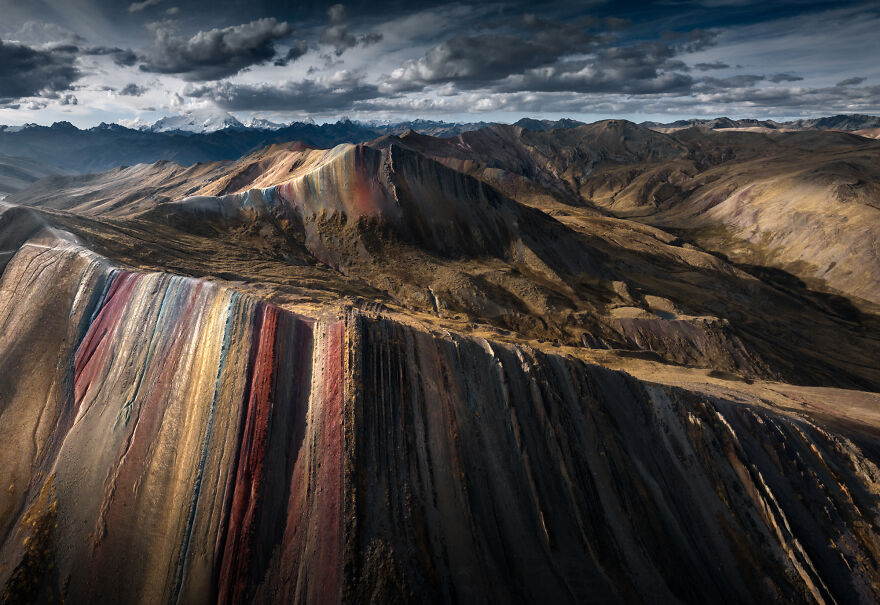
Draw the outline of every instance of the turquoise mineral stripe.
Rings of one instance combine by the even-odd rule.
[[[106,296],[116,277],[120,273],[116,268],[106,272],[101,272],[96,279],[97,283],[91,288],[91,293],[79,323],[75,330],[72,343],[72,351],[77,352],[89,329],[104,305]],[[75,371],[76,354],[70,356],[67,363],[68,369],[64,381],[65,392],[73,394],[73,379]],[[80,277],[80,281],[88,279],[87,270]],[[75,312],[71,307],[70,316]],[[94,263],[90,267],[95,267]]]
[[[160,282],[168,282],[163,285],[163,296],[156,317],[148,343],[148,348],[143,363],[140,365],[132,394],[126,403],[121,408],[117,417],[117,426],[124,415],[124,424],[127,425],[131,418],[131,414],[134,402],[140,390],[143,379],[155,351],[159,327],[162,323],[163,317],[167,311],[167,303],[169,294],[172,290],[171,286],[179,276],[168,276],[166,273],[159,276]],[[165,279],[168,277],[172,279]]]
[[[98,297],[98,303],[95,307],[93,312],[89,318],[88,324],[91,325],[95,320],[107,301],[106,298],[109,291],[113,284],[120,274],[120,270],[117,268],[112,268],[109,273],[106,281]]]

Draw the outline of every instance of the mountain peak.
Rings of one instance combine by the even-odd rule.
[[[284,128],[290,124],[274,122],[266,119],[254,117],[244,123],[245,127],[250,129],[265,130],[278,130]]]
[[[239,120],[227,112],[211,108],[198,108],[185,111],[175,116],[162,117],[147,129],[152,132],[170,132],[177,131],[199,133],[213,132],[229,128],[241,129],[246,127]]]
[[[68,121],[57,121],[59,122],[54,122],[51,126],[52,129],[57,130],[79,130],[73,124]]]

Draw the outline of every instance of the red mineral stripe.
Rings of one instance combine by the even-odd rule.
[[[343,415],[344,371],[343,364],[344,322],[337,322],[328,326],[324,358],[324,377],[321,422],[321,445],[318,450],[321,458],[317,481],[321,496],[318,508],[319,546],[317,568],[318,603],[336,603],[340,600],[342,553],[343,488],[342,481],[343,429],[342,423]]]
[[[74,361],[74,405],[77,409],[93,380],[110,359],[113,346],[113,339],[104,338],[108,332],[115,329],[124,311],[130,300],[135,287],[143,275],[121,271],[114,280],[109,290],[104,303],[95,321],[91,324],[76,353]]]
[[[287,505],[287,515],[280,559],[277,602],[297,602],[338,603],[340,599],[342,556],[342,505],[343,491],[341,462],[343,444],[342,421],[343,379],[343,321],[326,327],[322,350],[315,354],[313,377],[323,376],[323,382],[314,386],[315,397],[308,404],[313,406],[308,437],[303,440],[296,457]],[[309,342],[304,332],[301,342]]]
[[[237,467],[218,581],[218,603],[235,603],[244,602],[247,596],[249,566],[251,558],[252,543],[259,506],[264,473],[264,465],[272,400],[272,385],[275,362],[275,337],[280,309],[276,307],[259,303],[256,310],[257,320],[254,333],[255,345],[251,351],[249,378],[250,385],[239,449]]]

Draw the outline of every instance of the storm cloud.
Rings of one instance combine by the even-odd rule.
[[[272,18],[264,18],[246,24],[201,31],[189,37],[176,35],[168,26],[156,27],[154,48],[140,67],[143,71],[167,74],[178,74],[186,80],[194,81],[215,80],[233,75],[249,67],[271,61],[276,55],[276,42],[289,36],[293,32],[288,22],[279,22]]]
[[[70,89],[72,83],[78,79],[81,74],[74,64],[77,50],[76,46],[62,46],[46,49],[39,49],[19,44],[0,41],[0,105],[10,105],[20,98],[58,93]]]
[[[791,74],[784,73],[780,73],[771,76],[767,79],[772,82],[776,83],[802,81],[803,77]]]
[[[291,45],[291,46],[286,53],[275,60],[273,64],[276,66],[286,66],[290,63],[302,57],[308,52],[309,48],[308,43],[304,40],[296,40]]]
[[[116,47],[102,47],[89,47],[85,48],[80,51],[84,56],[110,56],[117,65],[122,66],[132,66],[138,62],[138,56],[132,49],[124,49]]]
[[[704,62],[695,64],[694,68],[700,71],[705,71],[725,69],[730,68],[730,65],[721,61],[717,61],[708,63]]]
[[[358,102],[379,97],[377,85],[365,83],[359,76],[347,71],[340,71],[326,77],[278,83],[250,84],[234,84],[227,81],[188,87],[184,93],[192,98],[208,99],[228,111],[265,110],[276,111],[281,110],[320,113],[349,110]]]
[[[684,53],[706,48],[713,43],[716,33],[699,30],[667,34],[662,41],[644,42],[629,42],[618,38],[618,31],[627,25],[621,20],[585,18],[565,23],[526,14],[519,22],[511,22],[519,30],[508,33],[488,33],[476,36],[456,36],[434,47],[418,60],[410,60],[390,74],[383,87],[384,91],[395,92],[419,90],[431,85],[452,84],[460,89],[488,89],[500,92],[532,91],[537,92],[564,91],[589,93],[649,94],[687,91],[693,82],[688,65],[675,57]]]
[[[680,92],[687,92],[695,80],[683,71],[687,66],[674,58],[678,51],[674,46],[658,42],[621,47],[603,48],[587,59],[562,61],[544,68],[530,70],[523,74],[509,77],[493,88],[498,91],[507,92],[529,91],[634,94],[650,94]]]
[[[130,83],[119,91],[119,94],[125,96],[143,96],[148,90],[146,87],[140,86],[134,83]]]
[[[417,90],[428,85],[451,82],[471,88],[502,79],[508,76],[553,63],[565,55],[589,52],[594,49],[602,38],[590,28],[596,24],[594,20],[582,20],[578,23],[568,24],[559,23],[531,15],[522,18],[520,32],[502,33],[493,32],[472,36],[457,35],[433,47],[423,56],[416,60],[410,60],[390,74],[384,88],[388,91],[400,91]]]

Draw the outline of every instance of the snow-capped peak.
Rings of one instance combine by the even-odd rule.
[[[197,133],[206,133],[231,128],[244,128],[243,123],[225,111],[208,108],[200,108],[185,111],[178,115],[161,118],[148,129],[153,132],[162,132],[181,131]]]
[[[253,117],[244,124],[248,128],[262,130],[277,130],[285,127],[285,124],[271,121],[266,119]]]

